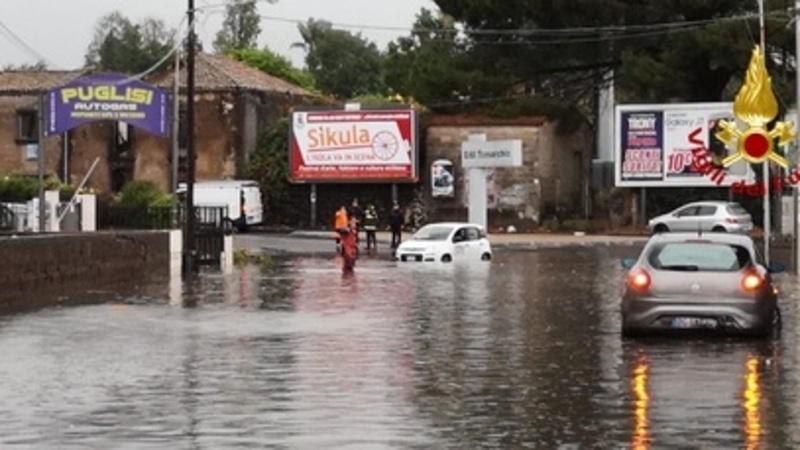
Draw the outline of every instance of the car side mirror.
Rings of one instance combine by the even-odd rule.
[[[633,258],[623,258],[621,262],[622,267],[628,269],[632,268],[635,264],[637,259]]]
[[[768,271],[771,273],[780,273],[785,271],[787,266],[783,263],[779,262],[773,262],[768,266]]]

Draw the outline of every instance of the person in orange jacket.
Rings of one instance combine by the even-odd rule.
[[[342,230],[348,229],[348,212],[346,207],[343,205],[335,212],[334,223],[334,232],[337,252],[340,253],[342,252],[341,240],[342,234]]]
[[[343,273],[353,273],[358,255],[357,226],[357,222],[355,218],[350,218],[348,226],[340,230],[341,232],[341,240],[343,263]]]

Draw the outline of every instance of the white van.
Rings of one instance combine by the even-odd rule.
[[[227,207],[227,217],[223,218],[224,221],[234,226],[240,231],[246,231],[250,226],[263,223],[264,217],[260,188],[257,182],[249,180],[221,180],[217,181],[201,181],[194,184],[194,206]],[[185,194],[187,184],[181,183],[178,188],[178,194]]]

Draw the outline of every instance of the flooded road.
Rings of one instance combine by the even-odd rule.
[[[0,317],[0,448],[160,448],[185,449],[250,448],[303,449],[464,448],[736,448],[763,449],[800,447],[800,414],[797,337],[797,283],[793,275],[778,275],[783,291],[784,332],[778,341],[707,340],[621,340],[619,329],[620,256],[635,255],[635,249],[610,247],[498,251],[494,262],[472,266],[399,266],[382,259],[363,259],[352,277],[344,278],[333,257],[276,257],[271,265],[242,267],[230,275],[204,274],[192,284],[154,283],[125,296],[110,295],[107,303],[51,309]]]

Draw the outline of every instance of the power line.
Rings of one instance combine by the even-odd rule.
[[[34,57],[39,61],[43,62],[49,66],[54,68],[58,68],[58,66],[38,52],[29,45],[17,35],[6,25],[0,20],[0,29],[5,33],[3,33],[10,43],[29,55]]]

